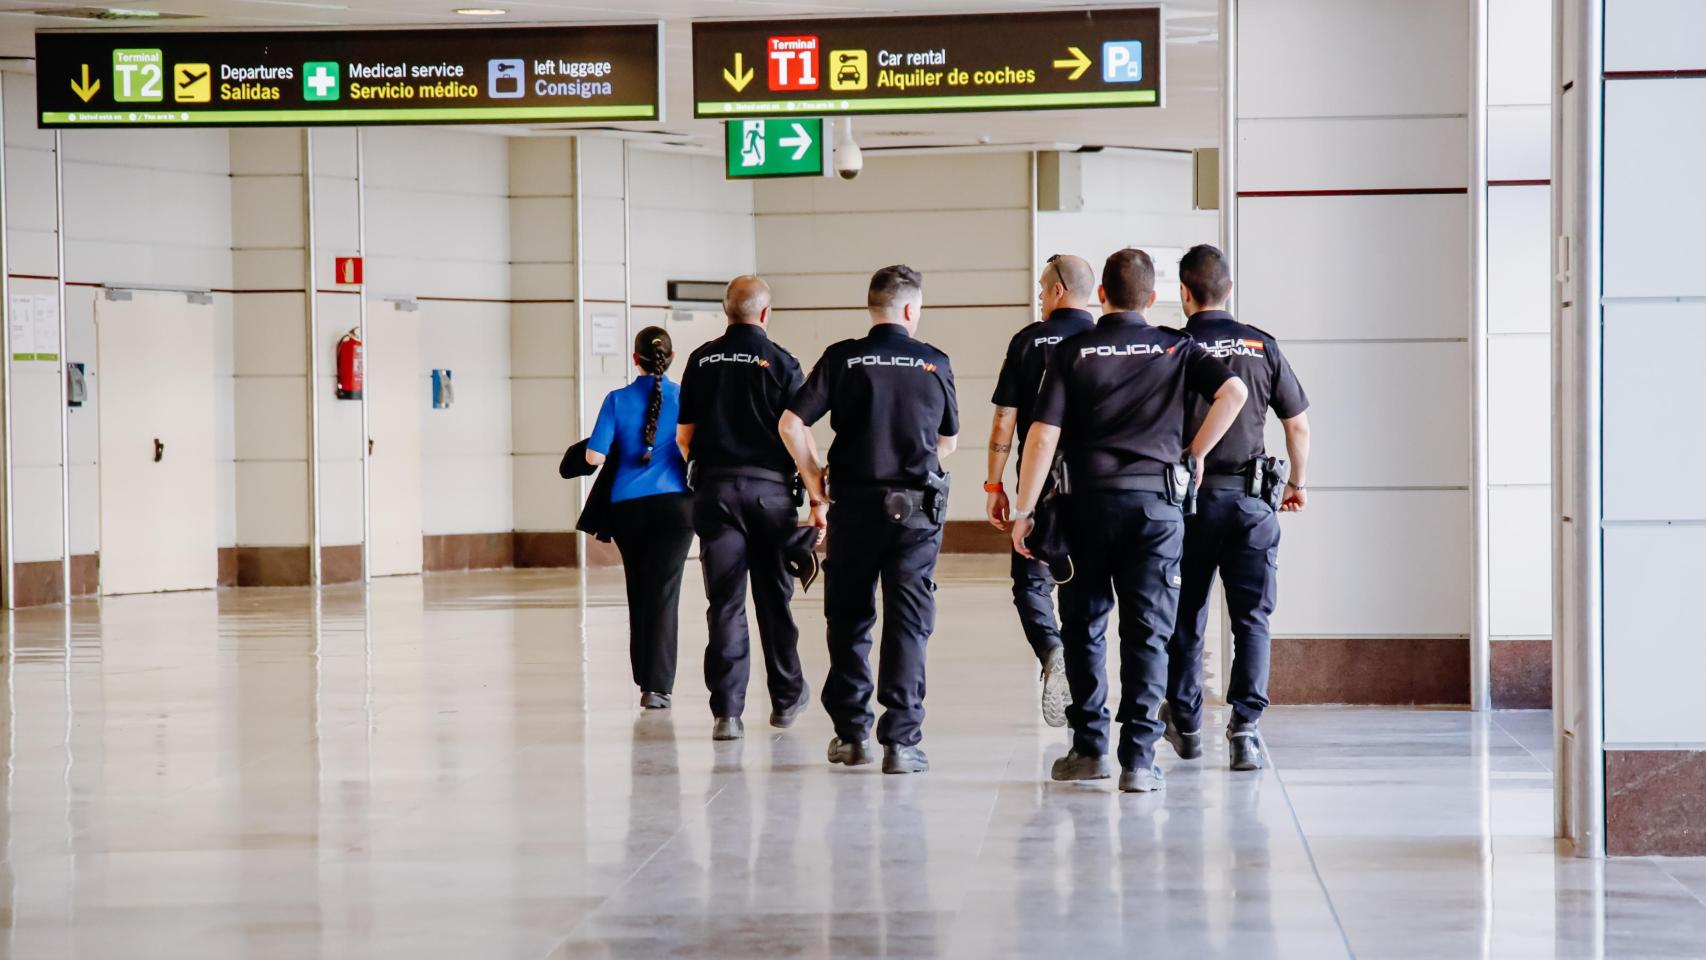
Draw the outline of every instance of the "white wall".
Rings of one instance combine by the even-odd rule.
[[[101,284],[140,284],[215,289],[215,391],[220,410],[215,448],[218,465],[218,543],[224,547],[236,543],[232,357],[232,197],[229,156],[224,131],[121,132],[68,130],[63,136],[67,360],[88,364],[89,402],[69,414],[71,554],[94,554],[100,549],[97,450],[100,371],[96,368],[93,305]],[[12,294],[54,294],[56,276],[53,133],[34,127],[34,76],[5,73],[6,177]],[[15,559],[21,563],[56,560],[63,555],[61,536],[59,380],[54,362],[13,362],[15,497]]]
[[[1488,320],[1490,614],[1493,640],[1551,637],[1551,500],[1550,175],[1551,3],[1547,0],[1493,0],[1489,3],[1487,248]]]
[[[1278,0],[1241,5],[1238,42],[1237,190],[1294,194],[1238,199],[1236,265],[1239,317],[1279,336],[1311,396],[1317,453],[1310,470],[1311,511],[1287,524],[1276,635],[1296,637],[1466,636],[1469,630],[1470,402],[1468,199],[1463,193],[1317,196],[1301,191],[1467,189],[1471,65],[1467,0]]]
[[[1706,330],[1706,277],[1697,266],[1706,199],[1696,185],[1706,158],[1706,79],[1613,79],[1605,83],[1603,278],[1603,428],[1605,739],[1608,749],[1706,746],[1706,719],[1696,707],[1698,678],[1706,668],[1706,629],[1692,605],[1706,542],[1706,505],[1685,479],[1706,469],[1706,452],[1693,410],[1698,392],[1685,364]],[[1606,71],[1705,70],[1706,7],[1664,0],[1611,0],[1606,7]]]

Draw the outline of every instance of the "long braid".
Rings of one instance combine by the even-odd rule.
[[[654,326],[641,330],[635,340],[635,356],[640,369],[654,377],[654,383],[649,398],[642,433],[644,448],[641,458],[642,463],[650,464],[654,448],[664,399],[663,376],[673,361],[673,349],[671,339],[666,331]]]

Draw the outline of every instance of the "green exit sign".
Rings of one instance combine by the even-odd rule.
[[[765,178],[825,176],[829,171],[828,165],[832,152],[827,141],[828,130],[822,118],[735,119],[725,123],[726,178],[731,180]]]

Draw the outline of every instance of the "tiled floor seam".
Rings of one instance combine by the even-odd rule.
[[[1690,896],[1706,908],[1706,897],[1704,897],[1666,868],[1663,858],[1649,857],[1648,859],[1662,874],[1684,890]]]
[[[1345,949],[1348,960],[1356,960],[1356,953],[1332,895],[1321,872],[1308,836],[1303,827],[1280,768],[1271,751],[1267,751],[1269,766],[1285,800],[1287,808],[1312,871]]]

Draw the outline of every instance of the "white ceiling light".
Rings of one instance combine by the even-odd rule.
[[[505,15],[509,11],[501,8],[469,7],[467,8],[456,8],[453,12],[459,15],[475,17],[493,17]]]

